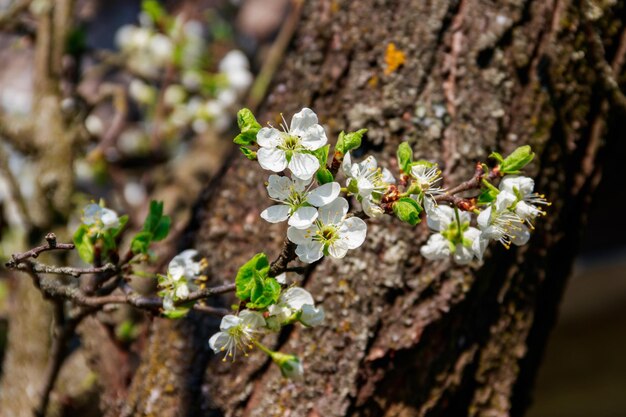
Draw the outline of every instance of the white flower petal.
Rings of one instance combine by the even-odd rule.
[[[365,222],[361,219],[357,217],[350,217],[344,221],[339,230],[340,238],[344,242],[348,249],[354,249],[360,247],[363,243],[365,239],[367,231],[367,226]]]
[[[345,241],[339,240],[331,244],[328,248],[328,255],[332,257],[332,258],[339,259],[344,258],[347,253],[349,248],[348,247]]]
[[[341,187],[339,183],[335,182],[331,182],[322,185],[308,193],[307,197],[307,201],[312,205],[319,207],[323,206],[330,203],[336,199],[339,195]]]
[[[457,244],[456,249],[454,253],[453,258],[456,263],[460,265],[464,265],[468,263],[473,259],[474,253],[471,249],[466,247],[461,244]]]
[[[276,223],[284,221],[289,218],[290,208],[289,206],[283,204],[274,205],[269,207],[263,211],[260,215],[263,219],[271,223]]]
[[[426,258],[430,260],[435,260],[448,258],[450,254],[450,248],[449,241],[443,236],[439,232],[430,236],[426,244],[420,248],[420,253]]]
[[[295,114],[292,118],[289,131],[292,134],[300,136],[304,133],[311,127],[318,124],[318,119],[315,113],[310,109],[305,107],[299,112]]]
[[[304,229],[300,229],[293,227],[289,227],[287,231],[287,236],[290,241],[298,245],[303,245],[311,243],[312,239],[311,238],[315,235],[315,231],[311,228]]]
[[[346,177],[351,177],[352,167],[350,152],[347,152],[344,156],[342,163],[342,169]]]
[[[495,204],[496,211],[500,212],[506,210],[513,204],[517,201],[517,197],[514,194],[507,191],[501,191],[497,196]]]
[[[376,218],[381,216],[384,212],[384,211],[380,206],[376,204],[369,198],[364,198],[361,202],[361,203],[363,210],[368,217],[372,218]]]
[[[283,284],[287,284],[287,276],[285,272],[284,272],[274,277],[278,283]]]
[[[300,317],[300,321],[305,325],[311,327],[319,325],[324,321],[325,315],[324,309],[321,307],[316,308],[312,305],[306,304],[302,306],[302,312]]]
[[[311,178],[319,168],[320,166],[319,160],[313,155],[294,152],[288,165],[288,167],[291,171],[295,177],[303,180],[307,180]],[[259,153],[256,154],[259,156]],[[259,161],[260,163],[260,156]]]
[[[274,148],[260,148],[257,152],[257,157],[260,165],[264,169],[276,172],[280,172],[284,170],[287,166],[287,159],[284,151]]]
[[[247,328],[252,329],[257,329],[265,325],[265,320],[263,317],[263,315],[257,312],[248,310],[244,310],[239,313],[239,317],[241,320],[241,325]]]
[[[396,182],[395,178],[391,172],[386,168],[383,168],[382,171],[382,180],[388,184],[395,184]]]
[[[313,241],[307,244],[298,245],[296,249],[296,254],[302,262],[309,263],[314,262],[322,258],[323,254],[323,245],[319,242]]]
[[[327,137],[324,128],[318,124],[311,127],[305,132],[299,135],[301,139],[301,144],[305,149],[312,150],[316,150],[324,146],[328,142]]]
[[[306,304],[314,305],[314,300],[312,296],[308,291],[303,288],[299,287],[292,287],[285,291],[281,296],[279,302],[286,305],[293,310],[298,311]]]
[[[318,210],[314,207],[307,207],[299,207],[289,219],[288,224],[296,228],[303,229],[309,228],[318,217]]]
[[[258,131],[256,140],[259,146],[266,148],[274,148],[279,145],[282,141],[282,133],[278,130],[274,128],[267,127],[263,127]]]
[[[284,201],[288,199],[290,195],[290,192],[293,181],[287,177],[273,174],[269,176],[267,188],[269,196],[273,199]]]
[[[85,225],[89,225],[93,224],[101,218],[102,212],[102,208],[97,204],[93,203],[87,205],[83,210],[83,218],[82,220]]]
[[[221,352],[223,348],[227,346],[231,337],[228,333],[224,332],[218,332],[212,336],[209,340],[209,345],[216,354]]]
[[[525,225],[521,225],[519,229],[514,229],[511,233],[511,239],[512,243],[518,246],[520,246],[526,244],[530,238],[531,235],[529,230]]]
[[[342,197],[339,197],[329,204],[319,208],[319,218],[324,225],[333,224],[339,224],[348,211],[349,205],[346,199]]]
[[[492,206],[490,206],[485,209],[481,211],[477,218],[477,223],[480,229],[484,230],[489,226],[490,222],[491,214],[492,210]]]
[[[237,326],[241,324],[241,318],[234,315],[226,315],[222,318],[220,326],[220,330],[225,331],[233,327]]]
[[[183,299],[186,299],[189,295],[190,292],[188,287],[186,284],[182,284],[177,287],[175,293],[176,297]]]
[[[500,183],[499,188],[500,190],[509,192],[514,194],[514,190],[517,190],[521,195],[523,197],[532,193],[534,189],[534,183],[533,179],[528,177],[522,176],[511,175],[509,176],[505,176]]]

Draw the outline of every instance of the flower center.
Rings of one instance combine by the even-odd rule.
[[[286,134],[284,138],[282,146],[285,150],[295,150],[299,148],[300,144],[300,138],[297,136],[289,134]]]
[[[330,244],[338,238],[337,232],[337,228],[332,225],[324,225],[316,232],[317,236],[316,235],[317,240],[322,241],[326,246]]]

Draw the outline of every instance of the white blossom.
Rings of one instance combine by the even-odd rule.
[[[316,207],[320,207],[330,203],[336,199],[340,192],[340,185],[335,182],[324,184],[314,189],[310,190],[311,179],[307,180],[301,180],[297,178],[290,178],[273,174],[269,178],[267,188],[270,198],[280,204],[270,206],[261,213],[261,217],[267,221],[273,223],[277,223],[289,219],[288,224],[298,228],[306,228],[311,226],[318,216],[318,211]]]
[[[427,196],[432,199],[437,195],[443,194],[444,190],[437,185],[442,179],[441,172],[436,164],[432,164],[424,162],[418,162],[411,167],[410,175],[414,180],[416,184],[422,192],[421,197]]]
[[[322,307],[316,308],[312,295],[306,290],[300,287],[291,287],[282,293],[277,303],[268,307],[269,316],[267,320],[268,327],[273,330],[279,330],[282,325],[289,322],[293,319],[298,319],[304,324],[311,327],[321,324],[324,318],[324,311]]]
[[[475,244],[476,240],[480,238],[480,231],[474,227],[470,227],[470,214],[466,212],[461,212],[449,206],[443,205],[436,206],[429,198],[424,201],[427,217],[428,226],[433,230],[439,232],[430,236],[427,242],[420,250],[421,254],[426,258],[431,260],[446,259],[452,255],[453,260],[458,264],[467,264],[475,257],[482,259],[484,248]]]
[[[270,127],[261,128],[257,135],[257,142],[261,147],[257,153],[258,161],[264,169],[276,172],[281,172],[287,168],[299,179],[306,180],[310,179],[320,167],[320,161],[310,152],[320,148],[326,144],[327,140],[326,134],[322,126],[318,124],[318,119],[315,113],[309,108],[304,108],[293,116],[290,127],[286,128],[286,121],[283,126],[283,131]]]
[[[529,227],[533,228],[532,220],[541,215],[545,215],[547,213],[538,207],[538,205],[550,206],[550,204],[545,198],[545,196],[534,192],[534,180],[528,177],[510,175],[503,178],[499,186],[500,192],[512,194],[515,198],[507,197],[508,200],[514,200],[509,208],[513,210],[519,217],[527,223]]]
[[[261,314],[250,310],[242,310],[238,316],[232,315],[227,315],[223,317],[220,325],[220,331],[212,336],[209,341],[210,348],[216,353],[225,352],[224,362],[228,356],[234,361],[236,359],[237,351],[242,351],[247,357],[247,351],[253,348],[255,337],[265,325],[265,320]]]
[[[497,240],[508,249],[511,244],[520,245],[527,243],[530,237],[530,233],[522,218],[509,209],[516,200],[516,196],[507,192],[500,192],[497,197],[496,201],[483,210],[478,216],[477,220],[478,226],[481,231],[481,245],[486,247],[486,242],[490,240]]]
[[[298,381],[300,381],[303,379],[304,371],[303,367],[302,362],[299,358],[293,355],[287,355],[275,352],[272,358],[278,365],[284,377]]]
[[[197,256],[198,251],[191,249],[182,252],[174,257],[169,264],[166,276],[159,275],[159,286],[163,289],[160,293],[163,297],[163,308],[167,311],[171,311],[175,309],[174,303],[179,300],[183,300],[188,298],[190,293],[198,288],[195,281],[202,268],[202,263],[194,261],[193,258]]]
[[[346,217],[348,210],[348,203],[344,198],[340,197],[329,204],[318,209],[319,216],[311,227],[304,229],[299,229],[295,227],[289,227],[287,234],[289,240],[296,244],[296,254],[300,260],[306,263],[311,263],[319,260],[322,256],[327,255],[338,259],[344,257],[349,249],[355,249],[362,245],[365,239],[367,227],[365,222],[361,219],[356,217]]]
[[[379,205],[381,198],[388,189],[390,185],[395,183],[395,179],[389,170],[379,168],[376,160],[373,156],[369,156],[363,161],[359,163],[352,163],[350,152],[347,152],[342,163],[342,170],[347,178],[346,185],[350,193],[355,194],[362,206],[364,212],[370,217],[377,217],[383,214],[383,210]]]
[[[82,222],[86,225],[91,226],[97,232],[103,232],[107,230],[119,227],[120,221],[116,212],[110,209],[102,207],[94,202],[86,206],[83,210]]]

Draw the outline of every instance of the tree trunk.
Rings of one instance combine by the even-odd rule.
[[[408,140],[418,157],[441,163],[449,186],[470,177],[476,161],[485,159],[490,151],[509,152],[521,144],[529,144],[539,153],[530,170],[538,189],[554,203],[539,222],[529,245],[507,251],[493,243],[484,263],[463,268],[444,262],[427,262],[418,252],[428,235],[426,224],[413,228],[389,218],[369,222],[367,242],[340,262],[326,259],[306,275],[303,283],[326,309],[326,325],[315,329],[288,328],[268,344],[300,356],[305,362],[305,383],[287,382],[259,351],[234,364],[224,363],[209,352],[206,338],[218,321],[194,316],[179,323],[155,320],[152,341],[132,385],[128,414],[142,415],[311,416],[521,416],[528,405],[533,380],[577,247],[587,207],[600,175],[599,153],[604,138],[612,138],[610,116],[614,109],[605,98],[602,79],[596,76],[582,6],[571,0],[511,0],[493,3],[480,0],[361,0],[323,0],[305,2],[300,24],[258,120],[277,123],[280,111],[287,116],[307,105],[316,111],[332,139],[341,130],[368,129],[364,150],[375,155],[383,165],[396,170],[395,151],[401,141]],[[269,175],[254,164],[239,157],[202,197],[189,233],[194,245],[208,258],[214,282],[233,280],[238,265],[263,250],[272,258],[278,253],[286,228],[261,221],[259,214],[269,203],[261,180]],[[585,5],[606,46],[606,58],[616,74],[620,74],[626,46],[623,21],[624,1],[612,6]],[[385,60],[390,42],[405,55],[403,64],[395,70]]]

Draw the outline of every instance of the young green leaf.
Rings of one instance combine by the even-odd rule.
[[[402,172],[406,173],[410,172],[410,165],[413,160],[413,152],[411,148],[407,142],[402,142],[398,147],[397,152],[397,156],[398,164]]]
[[[489,188],[486,188],[481,192],[477,199],[477,203],[480,205],[488,204],[496,200],[498,193],[498,192],[493,190]]]
[[[153,232],[155,230],[159,223],[163,214],[163,209],[164,203],[156,200],[152,200],[149,208],[149,212],[144,222],[143,231],[149,232]]]
[[[240,150],[244,155],[247,159],[252,160],[256,160],[257,158],[257,153],[248,148],[244,146],[240,146]]]
[[[530,146],[526,145],[518,148],[514,151],[506,158],[505,158],[501,164],[500,171],[504,174],[518,174],[520,170],[533,160],[535,154],[532,151]]]
[[[328,144],[316,150],[312,151],[313,155],[317,158],[320,164],[320,167],[326,167],[328,156],[330,145]]]
[[[496,152],[492,152],[489,156],[489,158],[496,160],[498,163],[499,164],[503,164],[501,163],[505,160],[504,159],[500,153]]]
[[[409,224],[413,226],[417,224],[421,221],[420,214],[423,210],[421,206],[416,201],[411,198],[407,197],[403,197],[394,203],[393,208],[394,213],[400,220]]]
[[[362,137],[367,131],[367,129],[361,129],[355,132],[345,133],[342,131],[339,135],[337,143],[335,147],[335,151],[337,151],[344,155],[348,152],[356,149],[360,147],[362,142]]]
[[[281,285],[273,278],[266,278],[258,280],[255,290],[251,295],[250,300],[251,302],[247,304],[247,308],[260,309],[265,308],[277,302],[281,291]]]
[[[247,262],[239,268],[235,281],[236,289],[236,296],[243,301],[250,299],[252,293],[257,293],[258,289],[256,288],[259,283],[259,280],[266,277],[269,270],[269,262],[267,256],[263,253],[259,253],[255,255]]]
[[[162,216],[159,222],[156,227],[153,231],[152,241],[159,241],[165,239],[169,233],[171,225],[171,216]]]
[[[136,234],[133,238],[131,242],[131,251],[135,254],[141,253],[145,255],[148,251],[149,246],[152,240],[152,233],[143,231]]]
[[[89,229],[87,225],[82,224],[76,231],[73,236],[73,241],[79,255],[82,260],[89,264],[93,263],[94,252],[94,248],[93,243],[89,235]]]

